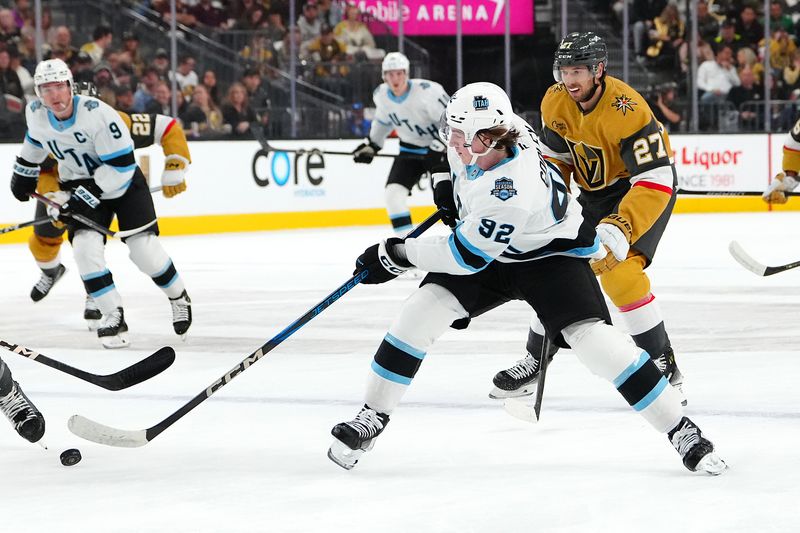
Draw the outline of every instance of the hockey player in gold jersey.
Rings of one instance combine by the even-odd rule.
[[[178,121],[168,116],[153,114],[128,114],[118,111],[124,123],[128,127],[136,149],[142,148],[157,144],[161,145],[165,158],[165,167],[161,176],[162,191],[165,197],[170,198],[186,190],[185,174],[191,161],[186,136]],[[58,221],[53,223],[34,227],[34,232],[29,239],[29,248],[42,273],[40,278],[31,290],[30,296],[35,303],[45,297],[56,282],[62,277],[66,270],[60,259],[60,251],[66,226]],[[60,191],[57,161],[50,156],[41,166],[37,190],[41,194],[51,196]],[[100,319],[100,311],[87,295],[85,316],[92,330]],[[90,83],[76,84],[76,91],[87,96],[97,96],[95,87]],[[47,215],[46,208],[43,204],[36,204],[36,219]]]
[[[580,190],[579,199],[586,219],[596,225],[599,238],[608,250],[606,258],[592,262],[592,269],[600,278],[603,289],[619,310],[627,329],[638,346],[647,352],[674,386],[680,388],[683,378],[677,367],[661,313],[644,270],[651,262],[674,206],[677,179],[668,136],[641,95],[622,81],[607,75],[607,49],[602,39],[593,32],[568,34],[561,42],[555,56],[554,75],[557,83],[549,88],[541,104],[543,149],[545,157],[558,166],[565,178],[571,178]],[[534,315],[527,345],[528,355],[512,367],[497,374],[494,379],[495,388],[489,395],[496,398],[532,394],[539,374],[544,330]]]
[[[786,192],[794,191],[800,181],[798,174],[800,171],[800,120],[798,120],[784,139],[783,150],[782,171],[775,176],[765,191],[762,197],[767,204],[785,204],[788,200]]]

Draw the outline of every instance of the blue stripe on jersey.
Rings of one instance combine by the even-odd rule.
[[[428,149],[426,148],[413,148],[415,149],[405,147],[401,145],[399,151],[402,153],[410,153],[422,155],[426,155],[428,153]]]
[[[487,263],[491,262],[493,259],[492,257],[486,254],[479,248],[471,244],[461,232],[460,228],[462,224],[460,224],[455,228],[454,232],[459,239],[469,251],[476,255],[480,257]]]
[[[384,339],[390,344],[396,348],[420,360],[424,359],[426,352],[417,349],[398,339],[389,333],[387,333]]]
[[[79,109],[79,97],[76,95],[73,96],[73,114],[67,119],[62,121],[56,118],[54,114],[47,108],[47,114],[48,120],[52,128],[60,132],[65,130],[74,125]]]
[[[641,411],[645,409],[653,403],[657,399],[667,386],[667,382],[666,378],[662,376],[656,385],[647,395],[634,405],[632,406],[635,411]]]
[[[390,88],[387,88],[387,95],[390,100],[396,103],[403,103],[407,99],[411,92],[412,83],[409,79],[406,91],[401,95],[399,97],[394,95],[394,94]]]
[[[88,274],[81,276],[82,281],[86,281],[101,277],[111,273],[110,272],[107,268],[105,270]]]
[[[449,236],[448,245],[453,256],[456,261],[461,267],[470,272],[474,273],[484,269],[491,261],[490,257],[488,261],[482,257],[482,252],[473,246],[460,235],[457,230]]]
[[[386,369],[373,360],[371,367],[373,371],[381,377],[389,381],[405,385],[411,385],[412,378],[407,377],[397,374]]]
[[[31,137],[30,136],[28,132],[26,132],[25,136],[25,140],[37,147],[39,148],[43,148],[43,146],[40,142],[36,140]]]
[[[382,125],[387,126],[392,126],[392,123],[388,122],[385,122],[381,120],[377,119],[375,119],[375,121]]]
[[[104,162],[106,162],[117,157],[123,156],[129,153],[133,153],[133,145],[107,155],[102,155],[98,154],[99,159]]]
[[[563,254],[575,255],[581,257],[585,257],[590,255],[596,252],[600,249],[601,243],[599,237],[596,236],[592,246],[575,248],[563,252]]]
[[[633,363],[626,368],[618,377],[614,379],[613,383],[614,387],[618,389],[624,382],[640,368],[650,359],[646,351],[642,351],[639,358]]]

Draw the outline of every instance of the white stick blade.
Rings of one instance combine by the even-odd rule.
[[[531,423],[537,423],[538,421],[534,408],[523,401],[516,398],[506,398],[503,403],[503,406],[506,412],[512,416],[521,420]]]
[[[760,276],[764,276],[766,271],[766,266],[759,263],[750,256],[741,246],[737,241],[731,241],[729,245],[729,252],[736,261],[746,269]]]
[[[68,427],[71,432],[80,438],[100,444],[116,447],[141,447],[148,443],[145,430],[130,431],[117,429],[95,422],[80,415],[73,415],[68,422]]]

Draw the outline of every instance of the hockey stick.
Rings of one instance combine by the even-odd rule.
[[[679,195],[709,196],[730,197],[757,196],[763,196],[763,191],[720,191],[698,190],[677,189],[676,192]],[[783,192],[788,196],[796,196],[800,195],[800,192],[794,192],[787,191]]]
[[[149,428],[142,430],[123,430],[100,424],[80,415],[74,415],[69,419],[68,426],[71,432],[81,438],[104,445],[119,447],[139,447],[144,446],[208,398],[266,355],[294,333],[321,313],[355,287],[367,276],[368,271],[364,270],[356,274],[263,345],[189,401],[162,421]],[[420,235],[436,223],[440,217],[438,210],[409,233],[405,238],[413,238]]]
[[[172,347],[164,347],[142,360],[126,368],[112,374],[100,375],[89,373],[43,355],[23,346],[0,339],[0,346],[10,351],[108,390],[115,391],[125,389],[154,377],[168,368],[175,361],[175,353]]]
[[[503,405],[507,413],[517,418],[531,423],[535,423],[539,421],[543,397],[544,386],[546,374],[549,363],[548,353],[550,350],[550,342],[549,337],[545,334],[542,346],[539,376],[537,382],[536,396],[533,410],[523,401],[513,397],[505,399]]]
[[[79,214],[70,214],[66,216],[70,216],[74,220],[92,229],[110,237],[125,238],[139,233],[155,224],[157,219],[137,228],[121,231],[112,231],[84,216]],[[35,192],[30,194],[31,197],[52,208],[59,209],[62,205],[38,193]]]
[[[731,241],[729,245],[729,251],[735,260],[746,269],[759,276],[768,276],[796,268],[800,266],[800,261],[797,261],[782,265],[776,266],[767,266],[757,261],[745,251],[739,243],[735,241]]]
[[[53,217],[47,216],[43,217],[29,221],[6,227],[0,228],[0,234],[9,233],[26,227],[42,225],[54,221]]]

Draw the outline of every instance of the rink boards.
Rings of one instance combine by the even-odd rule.
[[[192,162],[187,181],[188,192],[167,200],[160,194],[154,195],[162,233],[170,235],[379,224],[388,223],[383,198],[384,185],[393,158],[376,158],[371,165],[355,164],[350,157],[322,153],[264,152],[256,141],[190,142]],[[763,190],[781,164],[783,135],[746,134],[740,135],[673,135],[671,141],[681,188],[724,191]],[[768,207],[758,197],[718,198],[702,197],[680,197],[675,212],[767,211]],[[0,195],[0,226],[33,219],[33,204],[16,202],[11,193]],[[277,148],[349,152],[359,144],[358,140],[274,141]],[[151,185],[157,185],[163,164],[160,146],[136,151],[141,167],[151,176]],[[410,200],[412,214],[416,220],[432,211],[429,184],[424,180],[413,190]],[[21,242],[26,240],[30,230],[22,230],[0,236],[0,243]],[[19,151],[19,144],[0,145],[1,160],[12,161]],[[382,153],[397,154],[397,139],[389,139]],[[782,209],[798,209],[794,201]]]

